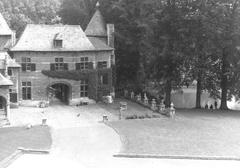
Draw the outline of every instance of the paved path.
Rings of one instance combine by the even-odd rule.
[[[95,105],[86,106],[78,108],[76,107],[62,106],[58,105],[46,109],[44,114],[48,119],[48,123],[52,128],[52,133],[53,143],[50,155],[23,155],[12,164],[9,168],[52,168],[56,167],[61,168],[69,167],[74,168],[116,168],[132,168],[136,167],[141,168],[159,168],[159,166],[166,168],[211,167],[218,167],[222,168],[229,167],[240,168],[240,162],[234,161],[222,161],[178,160],[156,159],[142,159],[120,158],[114,158],[112,154],[117,154],[120,149],[120,141],[119,136],[110,128],[101,122],[103,113],[108,115],[112,121],[118,118],[111,115],[103,109]],[[19,125],[28,123],[35,124],[40,124],[42,115],[41,110],[44,109],[30,108],[20,108],[20,109],[13,111],[12,122],[15,125]],[[80,117],[76,116],[80,113]]]
[[[100,164],[109,162],[112,157],[112,155],[118,153],[121,144],[119,137],[114,130],[102,123],[102,115],[108,115],[110,120],[115,120],[117,118],[96,105],[83,106],[79,107],[73,107],[61,105],[55,105],[46,109],[33,108],[21,107],[12,111],[11,122],[14,126],[29,124],[41,124],[41,118],[46,117],[48,125],[51,127],[53,143],[50,155],[45,156],[39,155],[24,155],[13,163],[9,168],[21,167],[28,168],[26,166],[32,167],[30,163],[26,165],[28,158],[30,162],[35,159],[38,160],[42,160],[39,166],[49,167],[46,164],[52,165],[56,163],[70,164],[74,163],[79,166],[78,163],[86,166],[84,167],[98,167]]]

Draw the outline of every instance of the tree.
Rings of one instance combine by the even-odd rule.
[[[185,20],[185,16],[187,11],[185,1],[181,1],[173,0],[175,1],[167,0],[165,1],[160,1],[159,9],[156,14],[157,23],[154,29],[154,34],[155,38],[153,44],[155,51],[155,58],[153,58],[153,68],[151,72],[153,74],[152,77],[158,81],[157,84],[163,85],[165,92],[165,103],[167,107],[170,107],[171,99],[171,94],[172,90],[178,88],[183,84],[181,83],[182,77],[182,72],[184,68],[183,63],[185,58],[183,52],[183,48],[186,44],[185,43],[185,26],[184,28]]]
[[[212,27],[216,33],[215,34],[215,44],[218,51],[221,54],[219,58],[221,64],[219,74],[220,78],[221,96],[221,104],[220,109],[224,110],[228,109],[227,104],[227,100],[232,98],[233,94],[235,97],[239,89],[236,84],[239,79],[239,51],[237,47],[239,43],[240,32],[239,31],[240,25],[239,18],[240,20],[239,5],[239,0],[218,0],[212,13],[213,17],[212,22],[213,22]]]
[[[186,26],[186,47],[184,48],[184,52],[187,58],[187,63],[189,66],[184,65],[187,72],[185,75],[186,77],[186,82],[190,81],[197,80],[196,104],[196,108],[201,108],[201,98],[202,90],[206,89],[210,91],[211,93],[216,90],[215,84],[211,85],[217,80],[213,73],[215,68],[212,64],[216,62],[216,58],[211,56],[215,54],[212,37],[215,32],[212,32],[209,26],[208,22],[211,18],[208,11],[211,11],[213,6],[214,6],[213,2],[209,3],[209,1],[205,0],[201,0],[199,1],[190,1],[186,4],[186,8],[188,11],[185,17],[186,21],[185,28]]]
[[[77,25],[81,25],[82,28],[85,29],[95,10],[95,6],[97,2],[97,0],[63,0],[63,1],[58,12],[59,16],[61,17],[64,24]]]
[[[16,31],[17,37],[19,37],[24,28],[26,24],[31,23],[37,23],[35,24],[43,23],[47,24],[56,23],[60,22],[60,18],[57,16],[57,12],[60,4],[58,0],[50,0],[52,1],[46,0],[40,0],[42,1],[34,0],[0,0],[0,12],[2,13],[12,29]]]

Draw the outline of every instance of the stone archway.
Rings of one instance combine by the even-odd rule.
[[[54,103],[58,102],[66,104],[70,104],[69,103],[72,97],[72,89],[71,85],[65,82],[55,82],[48,85],[47,90],[48,97],[50,102],[50,104],[54,104]]]

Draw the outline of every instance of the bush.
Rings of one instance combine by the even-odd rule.
[[[145,116],[143,115],[139,116],[135,115],[128,116],[125,118],[126,120],[133,119],[139,119],[152,118],[160,118],[160,116],[158,115],[153,115],[155,114],[151,115],[147,114]]]
[[[146,117],[144,116],[138,116],[139,119],[144,119]]]
[[[137,119],[139,117],[137,115],[133,115],[131,116],[127,116],[126,119]]]

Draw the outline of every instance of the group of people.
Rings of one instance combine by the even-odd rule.
[[[212,103],[209,107],[208,103],[206,103],[205,108],[206,109],[218,109],[218,104],[216,100],[214,103],[214,106]]]

